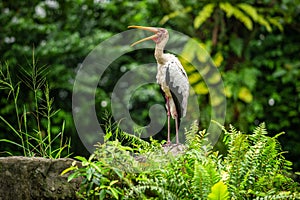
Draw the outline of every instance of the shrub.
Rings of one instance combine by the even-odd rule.
[[[83,177],[81,189],[78,193],[80,197],[91,199],[212,199],[292,199],[299,198],[299,186],[291,177],[291,163],[285,159],[277,138],[281,133],[273,137],[268,137],[264,123],[257,127],[251,135],[244,134],[231,127],[229,131],[224,128],[224,142],[227,148],[227,155],[221,155],[210,146],[205,131],[199,131],[195,122],[190,130],[185,132],[187,140],[185,147],[176,155],[166,151],[169,147],[165,147],[157,141],[146,142],[132,135],[117,130],[120,139],[111,140],[112,132],[107,133],[104,144],[99,144],[96,151],[88,160],[82,157],[77,157],[82,163],[82,167],[72,166],[63,172],[73,171],[69,178],[71,180],[76,177]],[[124,139],[130,142],[130,147],[122,145]]]

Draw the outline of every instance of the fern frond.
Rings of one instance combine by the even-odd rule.
[[[205,5],[203,8],[198,14],[194,21],[194,28],[197,29],[210,17],[211,17],[212,14],[214,10],[215,5],[214,3],[210,3],[210,4]]]
[[[221,181],[219,181],[219,182],[212,186],[211,191],[211,192],[208,196],[208,200],[221,200],[219,199],[225,200],[229,199],[229,194],[226,184],[225,184]]]
[[[253,24],[250,18],[246,15],[239,9],[236,7],[232,5],[228,2],[223,2],[221,3],[220,4],[220,8],[225,12],[227,17],[230,18],[232,15],[241,22],[243,23],[248,30],[252,30],[253,28]]]
[[[201,135],[197,133],[199,132],[198,123],[197,121],[194,121],[191,126],[190,129],[185,131],[186,142],[187,146],[193,148],[191,147],[196,147],[199,146],[197,147],[201,146],[199,145],[201,141]]]
[[[172,170],[162,169],[152,171],[147,178],[143,179],[140,180],[138,185],[135,188],[136,191],[130,191],[129,195],[130,193],[131,198],[135,195],[144,194],[147,196],[151,197],[155,197],[159,199],[188,199],[186,198],[189,193],[187,192],[188,186],[187,187],[187,182],[183,177],[181,173],[181,171],[176,168]]]
[[[238,4],[238,8],[239,7],[252,18],[254,22],[256,22],[265,27],[266,27],[267,31],[270,32],[272,31],[272,29],[269,22],[265,19],[265,17],[258,13],[256,9],[252,6],[248,4],[244,3],[240,3],[242,4]],[[274,25],[278,25],[277,21],[276,20],[272,20],[274,24]],[[279,25],[278,27],[280,28],[283,27]]]
[[[192,178],[192,187],[195,198],[203,199],[207,199],[208,194],[210,193],[210,188],[216,183],[220,180],[220,176],[219,172],[216,171],[216,167],[217,166],[212,163],[206,163],[202,164],[198,161],[196,159],[194,166],[194,174]]]
[[[164,24],[171,19],[179,16],[183,14],[184,13],[188,13],[192,11],[192,7],[189,6],[180,10],[177,10],[169,14],[164,16],[160,21],[159,24],[163,25]]]
[[[151,146],[152,145],[148,142],[132,134],[127,133],[125,132],[121,132],[119,135],[120,139],[126,141],[127,143],[136,147],[141,147],[145,149],[149,149]]]
[[[233,129],[228,133],[231,137],[231,142],[226,145],[229,147],[228,154],[224,160],[225,170],[229,174],[229,178],[225,180],[228,185],[228,189],[230,192],[232,197],[237,199],[248,198],[252,198],[257,196],[264,197],[276,196],[282,191],[289,190],[296,187],[295,186],[291,186],[292,180],[282,173],[288,173],[289,167],[292,164],[283,158],[281,147],[277,139],[278,136],[271,137],[267,136],[266,124],[262,123],[253,131],[253,134],[249,135],[242,134]],[[234,137],[233,132],[237,133]]]
[[[268,32],[272,32],[272,28],[270,24],[265,18],[264,16],[260,15],[258,15],[258,17],[257,22],[266,28]]]
[[[268,133],[267,132],[265,123],[261,123],[259,126],[254,129],[254,131],[253,132],[255,136],[256,134],[260,136],[261,135],[267,135]]]
[[[283,32],[283,28],[284,30],[282,23],[281,25],[280,21],[278,17],[268,17],[267,19],[271,24],[275,26],[282,32]]]
[[[257,21],[258,15],[257,9],[249,4],[245,3],[239,3],[241,4],[236,5],[240,8],[246,13],[254,20],[252,21]]]
[[[234,126],[230,124],[229,126],[230,128],[230,134],[234,134],[235,135],[239,133],[239,131],[237,131],[237,130]]]

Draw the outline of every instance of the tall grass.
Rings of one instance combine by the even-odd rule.
[[[16,80],[12,78],[9,64],[7,62],[0,66],[0,90],[4,90],[7,95],[7,104],[11,103],[14,108],[14,120],[10,118],[10,120],[7,119],[0,113],[0,121],[4,122],[7,132],[2,132],[0,142],[8,143],[20,148],[24,156],[39,156],[49,158],[59,158],[63,156],[70,156],[70,144],[71,140],[64,137],[65,122],[62,123],[59,134],[54,134],[52,122],[54,117],[60,110],[53,110],[53,98],[50,97],[50,87],[46,81],[47,67],[43,66],[39,67],[33,52],[32,62],[28,62],[28,66],[27,68],[20,66],[21,75],[16,78]],[[28,92],[28,102],[22,102],[19,92],[23,90]],[[5,134],[13,134],[13,136],[6,137]],[[13,156],[14,152],[5,152]]]

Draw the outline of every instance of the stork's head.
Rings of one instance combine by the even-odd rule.
[[[139,43],[149,40],[153,40],[156,44],[160,44],[164,46],[167,42],[169,38],[169,35],[167,29],[161,28],[150,27],[138,26],[128,26],[128,28],[135,28],[150,31],[154,33],[156,33],[155,34],[151,36],[140,40],[130,45],[133,46]]]

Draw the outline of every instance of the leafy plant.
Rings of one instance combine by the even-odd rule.
[[[7,132],[7,134],[14,134],[14,136],[9,135],[2,139],[0,141],[14,145],[19,148],[21,148],[24,156],[39,156],[51,158],[58,158],[62,156],[67,156],[71,153],[69,152],[70,144],[70,140],[65,141],[64,132],[65,123],[61,124],[61,129],[59,133],[53,135],[53,118],[60,110],[53,110],[53,100],[50,96],[50,90],[45,78],[46,72],[46,67],[38,67],[33,53],[32,61],[29,71],[21,67],[22,77],[15,83],[11,76],[9,63],[6,63],[0,67],[0,89],[7,93],[7,101],[12,100],[15,113],[15,119],[17,122],[17,127],[14,127],[14,123],[6,120],[4,116],[0,115],[0,119],[8,128],[12,132]],[[19,102],[19,98],[22,92],[23,84],[30,88],[31,92],[25,95],[33,95],[34,102]],[[12,154],[8,150],[7,154]]]
[[[83,180],[79,195],[83,198],[93,199],[97,198],[104,199],[108,198],[115,199],[237,199],[288,199],[294,199],[299,198],[299,185],[290,178],[291,172],[291,163],[284,158],[277,138],[280,134],[274,137],[269,137],[263,123],[254,130],[253,134],[246,135],[231,127],[229,131],[224,128],[224,142],[227,148],[227,155],[221,155],[212,149],[207,139],[205,131],[198,131],[197,123],[193,123],[191,129],[185,132],[187,140],[186,145],[177,154],[171,153],[172,148],[180,148],[184,146],[166,147],[158,146],[156,140],[149,143],[143,148],[144,141],[140,143],[138,138],[133,139],[135,148],[122,145],[119,140],[109,140],[113,134],[108,134],[104,143],[99,145],[95,153],[87,160],[81,157],[76,158],[82,162],[82,168],[75,164],[62,173],[73,172],[69,177],[69,181],[80,176]],[[126,133],[118,132],[121,137],[136,137]]]
[[[83,178],[80,191],[78,192],[78,196],[82,198],[95,199],[106,199],[108,196],[112,198],[117,199],[122,195],[124,195],[124,191],[120,188],[125,185],[121,182],[125,180],[124,173],[120,170],[111,166],[106,163],[98,162],[93,161],[94,156],[91,156],[88,160],[83,157],[74,157],[81,161],[82,167],[78,168],[74,162],[73,166],[65,170],[62,174],[64,174],[71,170],[76,170],[76,172],[71,175],[68,179],[69,181],[79,176]]]
[[[65,135],[72,136],[73,152],[77,155],[84,155],[85,147],[76,138],[76,130],[73,123],[71,109],[72,85],[74,78],[74,73],[89,52],[102,41],[116,34],[126,30],[128,25],[160,26],[178,31],[195,38],[210,54],[219,70],[225,85],[227,101],[226,124],[232,123],[241,130],[247,132],[263,121],[267,121],[270,132],[278,132],[285,130],[288,134],[284,137],[279,138],[284,150],[290,151],[287,157],[293,161],[295,171],[300,170],[299,119],[300,108],[299,53],[300,49],[299,40],[299,9],[300,1],[263,0],[231,1],[226,0],[210,1],[206,0],[200,1],[193,0],[181,1],[168,0],[160,1],[156,0],[150,1],[145,0],[135,1],[124,0],[98,1],[80,0],[82,1],[0,1],[1,14],[0,23],[1,46],[0,50],[1,62],[6,61],[11,65],[11,76],[13,80],[18,80],[17,74],[20,70],[17,64],[23,65],[31,54],[30,48],[34,45],[37,53],[41,58],[39,62],[51,66],[47,78],[52,91],[50,96],[56,99],[52,106],[62,108],[53,120],[56,130],[65,120]],[[152,50],[136,51],[123,56],[119,61],[114,62],[114,67],[101,78],[101,85],[97,89],[96,107],[98,114],[110,108],[110,95],[116,82],[123,73],[143,63],[154,62]],[[191,81],[194,75],[192,86],[198,95],[200,109],[203,114],[199,120],[202,127],[208,127],[210,111],[208,92],[205,82],[191,71],[189,75]],[[141,104],[140,98],[148,98],[144,95],[133,100],[132,117],[139,124],[147,125],[149,104],[165,101],[157,92]],[[15,116],[13,102],[7,102],[6,95],[2,90],[0,104],[1,114],[14,127],[18,127],[17,121],[11,116]],[[24,154],[19,148],[12,149],[10,144],[2,142],[1,149],[18,154]],[[34,102],[33,95],[18,95],[19,102]],[[1,123],[0,138],[7,138],[8,127]],[[22,87],[21,93],[31,94],[29,87]],[[146,87],[141,91],[145,94],[150,93],[150,87]],[[20,115],[23,115],[23,107],[20,103]],[[27,111],[31,111],[32,107],[26,106]],[[192,54],[192,49],[186,52]],[[261,21],[262,17],[266,22]]]
[[[225,200],[229,199],[229,193],[226,185],[221,181],[220,181],[214,185],[211,190],[213,191],[208,195],[208,199],[211,200]]]
[[[137,167],[138,163],[130,154],[134,152],[131,147],[121,145],[118,139],[112,140],[112,132],[125,136],[125,133],[120,133],[118,127],[116,130],[113,124],[108,123],[106,130],[105,143],[97,145],[97,149],[95,153],[91,155],[89,159],[77,156],[75,158],[82,162],[81,163],[82,167],[78,167],[75,161],[71,167],[62,172],[62,175],[70,171],[75,171],[68,179],[69,181],[75,178],[79,177],[83,178],[80,190],[78,192],[78,196],[85,199],[122,199],[125,194],[125,188],[133,186],[132,180],[134,175],[134,170],[139,168]]]
[[[300,108],[299,97],[299,61],[298,56],[299,46],[293,44],[299,44],[299,28],[299,14],[298,10],[299,0],[293,1],[263,0],[258,2],[253,0],[245,1],[200,1],[196,3],[192,0],[188,1],[177,1],[165,0],[161,5],[167,17],[162,17],[161,24],[165,27],[169,27],[181,31],[198,40],[200,45],[210,54],[223,79],[226,93],[226,124],[232,123],[241,130],[247,132],[262,122],[267,121],[269,130],[276,133],[285,130],[288,134],[284,137],[279,138],[284,150],[289,151],[287,158],[294,161],[294,170],[299,171],[300,167],[299,158],[299,138],[298,130]],[[205,113],[209,113],[208,89],[206,83],[196,70],[189,70],[189,80],[196,93],[201,94],[199,98],[200,109]],[[187,43],[184,48],[189,56],[193,56],[197,48]],[[208,127],[209,120],[204,117],[199,120],[202,127]],[[191,68],[183,63],[187,71]],[[196,57],[200,62],[204,61]]]
[[[292,163],[286,160],[282,154],[286,153],[281,151],[281,147],[277,139],[277,138],[284,133],[280,133],[273,137],[269,137],[265,128],[265,124],[263,123],[255,129],[253,134],[249,135],[243,134],[231,126],[230,131],[225,130],[225,141],[228,147],[228,153],[224,160],[225,170],[228,176],[225,180],[228,184],[231,195],[236,199],[246,199],[258,197],[271,198],[278,198],[285,193],[289,197],[295,197],[295,193],[298,186],[288,175],[290,172]],[[288,194],[284,192],[289,191]]]

